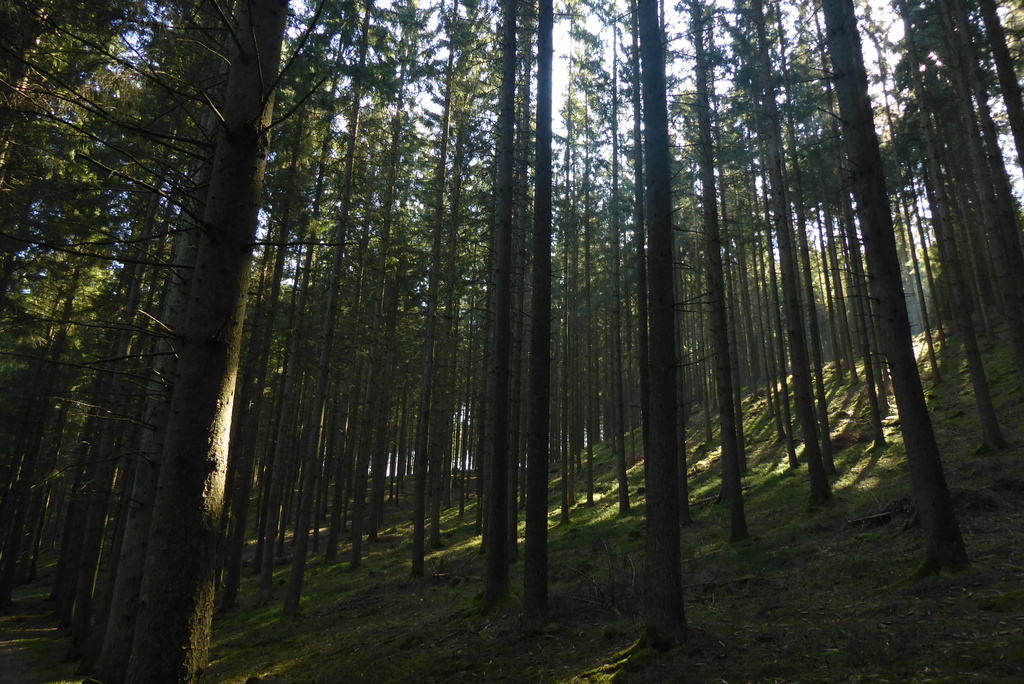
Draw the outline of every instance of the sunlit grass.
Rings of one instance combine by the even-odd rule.
[[[538,634],[523,634],[519,621],[523,561],[510,564],[512,599],[487,616],[479,613],[484,558],[476,528],[477,500],[470,496],[463,516],[455,506],[441,512],[441,548],[427,550],[425,578],[411,578],[411,507],[388,502],[379,543],[365,543],[362,566],[349,569],[347,541],[343,540],[339,562],[310,561],[300,616],[283,617],[280,601],[289,566],[275,568],[275,603],[254,606],[256,579],[245,577],[240,609],[215,615],[213,657],[207,681],[241,683],[258,676],[261,682],[541,682],[969,680],[1020,681],[1024,672],[1024,647],[1008,621],[1024,611],[1024,545],[1020,544],[1021,508],[964,516],[963,529],[975,565],[967,573],[911,584],[904,581],[922,560],[921,530],[903,523],[865,527],[850,522],[912,493],[894,408],[884,423],[888,444],[873,448],[864,388],[839,381],[831,367],[824,373],[837,472],[832,481],[834,500],[826,506],[810,506],[806,463],[792,470],[763,392],[748,395],[742,406],[748,466],[742,481],[750,539],[728,543],[729,509],[718,500],[722,473],[716,420],[699,412],[690,416],[686,453],[693,524],[681,529],[687,621],[695,628],[691,644],[661,656],[631,650],[643,630],[639,609],[643,578],[645,511],[642,450],[639,431],[627,437],[627,453],[641,456],[628,470],[631,511],[620,514],[615,466],[607,443],[595,448],[594,505],[586,505],[585,467],[578,475],[568,524],[562,524],[560,479],[552,475],[548,521],[551,620]],[[998,473],[1021,478],[1020,438],[1012,361],[1000,348],[990,359],[996,398],[1012,449],[975,456],[978,439],[970,394],[963,391],[962,358],[952,353],[942,357],[943,386],[925,385],[952,487],[988,488]],[[60,641],[25,635],[25,650],[40,654]],[[525,531],[521,517],[517,527],[520,545]]]

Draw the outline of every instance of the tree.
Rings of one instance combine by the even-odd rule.
[[[230,67],[189,304],[172,398],[144,573],[138,619],[127,681],[199,681],[205,668],[209,646],[216,559],[232,402],[261,186],[266,163],[276,79],[267,77],[278,73],[289,3],[281,0],[253,0],[239,5],[234,25]]]
[[[625,428],[625,415],[623,381],[622,317],[623,301],[622,281],[621,228],[620,175],[619,152],[620,148],[619,123],[620,95],[619,91],[618,48],[619,28],[617,24],[613,26],[612,73],[612,94],[611,130],[612,142],[611,217],[610,224],[612,295],[610,315],[610,380],[611,386],[610,397],[611,405],[607,431],[611,433],[612,451],[614,455],[618,485],[618,506],[620,514],[628,513],[630,506],[628,483],[628,471],[624,436]]]
[[[705,45],[705,34],[713,37],[712,20],[700,1],[691,4],[691,24],[696,66],[696,103],[699,139],[698,143],[704,232],[706,237],[707,280],[711,298],[711,330],[715,367],[721,443],[721,456],[724,497],[729,501],[731,525],[730,541],[738,541],[748,536],[744,510],[740,474],[740,461],[737,418],[734,399],[733,370],[730,348],[727,300],[722,252],[723,248],[719,221],[712,138],[709,60]]]
[[[491,427],[488,470],[487,513],[485,539],[485,567],[483,605],[484,610],[491,610],[508,595],[508,468],[510,443],[510,431],[507,418],[510,406],[510,393],[509,389],[512,305],[512,242],[513,220],[515,105],[515,72],[517,48],[517,26],[518,6],[516,0],[506,0],[503,7],[502,52],[502,71],[498,125],[499,134],[495,194],[495,213],[493,263],[494,313],[491,358],[489,371],[491,392],[489,412]]]
[[[831,492],[822,457],[815,412],[803,312],[800,305],[796,250],[794,243],[785,173],[785,165],[781,137],[781,127],[775,89],[770,76],[770,64],[764,7],[762,0],[754,0],[751,5],[751,16],[757,36],[757,60],[760,84],[758,90],[761,97],[764,115],[761,131],[764,138],[765,163],[768,169],[771,205],[771,220],[778,246],[787,335],[795,394],[795,408],[804,436],[804,455],[807,461],[812,501],[822,502],[830,498]]]
[[[930,115],[926,108],[918,107],[918,113],[924,140],[926,174],[925,181],[926,195],[933,212],[933,223],[946,276],[950,281],[955,309],[954,320],[967,361],[983,439],[987,447],[998,448],[1005,444],[992,400],[986,372],[978,343],[973,311],[984,306],[973,306],[954,229],[946,186],[946,180],[942,172],[935,131]],[[907,12],[905,3],[901,0],[900,7],[904,15],[907,50],[913,64],[919,63],[916,32]],[[926,102],[924,80],[919,70],[913,72],[913,89],[922,102]]]
[[[551,287],[552,191],[552,72],[553,50],[553,0],[541,0],[538,9],[537,127],[533,259],[533,323],[530,347],[530,406],[527,449],[527,500],[524,569],[524,627],[534,629],[542,625],[547,613],[547,554],[548,476],[550,425]]]
[[[893,386],[928,555],[922,569],[926,572],[942,569],[957,571],[966,568],[969,562],[950,497],[915,358],[900,273],[895,238],[881,158],[868,90],[868,84],[852,0],[823,0],[823,10],[826,22],[828,46],[834,70],[833,77],[842,117],[843,142],[850,165],[850,171],[869,266],[872,274],[871,289],[881,323],[883,340],[893,379]]]
[[[645,628],[648,642],[657,649],[670,648],[684,641],[686,628],[680,565],[677,437],[676,432],[676,344],[673,288],[672,207],[670,157],[663,35],[659,21],[657,0],[638,0],[639,37],[642,63],[644,142],[646,165],[649,248],[648,254],[649,380],[649,419],[647,423],[645,470],[647,506],[645,580]]]

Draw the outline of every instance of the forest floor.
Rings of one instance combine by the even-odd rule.
[[[513,597],[499,610],[480,615],[483,563],[474,529],[476,509],[472,501],[460,518],[457,506],[443,515],[442,548],[430,552],[425,579],[413,580],[410,574],[411,509],[389,504],[387,526],[358,569],[314,559],[308,568],[301,614],[284,618],[279,604],[255,606],[255,580],[246,580],[239,609],[216,615],[208,682],[398,683],[403,682],[806,682],[821,681],[1024,682],[1024,446],[1016,383],[1007,351],[991,350],[990,378],[1009,446],[996,452],[979,448],[980,434],[962,358],[949,352],[940,363],[944,383],[934,385],[926,373],[927,394],[971,562],[968,571],[910,580],[924,556],[895,409],[885,423],[888,445],[873,447],[862,393],[829,376],[837,472],[830,504],[810,507],[806,468],[790,469],[763,396],[750,396],[744,404],[749,466],[744,478],[749,539],[728,543],[728,508],[716,501],[719,485],[718,451],[698,416],[693,422],[687,453],[693,522],[682,531],[685,604],[690,632],[686,645],[662,654],[634,647],[641,635],[644,517],[641,459],[630,470],[632,509],[618,513],[613,463],[605,446],[595,450],[595,504],[587,506],[582,481],[568,523],[561,522],[557,481],[553,482],[550,524],[551,622],[542,630],[526,634],[520,627],[521,561],[511,565]],[[34,636],[25,612],[0,618],[5,644],[23,648],[39,682],[73,682],[73,666],[59,663],[61,637],[52,630]],[[24,597],[46,595],[37,585],[21,590]],[[276,581],[283,590],[289,568],[280,565]],[[39,603],[19,603],[34,615]]]

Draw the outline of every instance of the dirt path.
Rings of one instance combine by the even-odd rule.
[[[0,615],[0,684],[35,684],[43,681],[33,667],[25,646],[26,641],[49,637],[56,638],[56,622],[49,609],[42,600],[30,600],[22,602],[15,606],[11,614]]]
[[[0,635],[0,684],[26,684],[38,681],[32,668],[28,665],[27,660],[16,643],[6,639],[5,635]]]

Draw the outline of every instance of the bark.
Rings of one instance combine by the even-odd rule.
[[[112,594],[110,610],[103,641],[96,664],[96,677],[105,682],[119,682],[124,680],[130,656],[136,621],[150,526],[168,414],[170,388],[163,379],[173,376],[174,364],[170,339],[161,338],[157,344],[158,355],[147,381],[148,391],[145,409],[144,429],[140,449],[142,457],[136,467],[131,491],[120,560]],[[181,329],[187,297],[186,281],[177,273],[172,272],[163,303],[160,321],[172,331]],[[191,264],[195,256],[194,234],[186,232],[177,237],[174,248],[174,263]]]
[[[82,547],[83,529],[87,503],[86,483],[89,475],[88,464],[91,440],[96,436],[96,421],[95,408],[88,416],[81,432],[74,479],[69,492],[69,502],[60,544],[60,552],[51,593],[60,627],[70,627],[73,611],[75,590]]]
[[[996,0],[978,0],[978,5],[984,22],[987,44],[991,50],[996,72],[1017,154],[1019,168],[1024,173],[1024,100],[1019,79],[1016,72],[1007,42],[1006,34],[999,17]]]
[[[770,78],[770,64],[765,15],[762,0],[754,0],[751,9],[757,35],[760,82],[759,88],[764,112],[762,131],[765,141],[764,154],[769,173],[772,222],[778,244],[787,338],[792,369],[796,412],[804,437],[804,456],[807,462],[812,501],[823,502],[832,496],[824,465],[815,410],[803,312],[800,301],[796,251],[793,238],[785,176],[785,163],[781,139],[781,127],[775,91]]]
[[[936,350],[938,344],[935,338],[941,335],[943,324],[940,311],[937,304],[938,294],[932,289],[932,304],[928,303],[922,273],[923,268],[918,257],[917,244],[914,234],[915,225],[923,234],[923,227],[917,205],[915,202],[911,208],[905,206],[906,211],[905,230],[905,240],[908,246],[912,262],[916,290],[922,315],[922,322],[925,329],[928,355],[932,371],[932,384],[937,385],[942,384],[943,380],[938,363]],[[907,200],[904,205],[909,205],[911,201]],[[932,316],[935,316],[935,323],[932,322]],[[916,188],[916,184],[912,183],[912,187]]]
[[[649,341],[647,239],[646,235],[647,225],[645,192],[646,188],[644,162],[645,149],[642,134],[643,117],[642,96],[642,75],[638,0],[630,0],[632,20],[632,82],[633,136],[634,198],[633,231],[636,273],[637,316],[635,321],[636,331],[640,425],[644,453],[648,448],[650,402],[649,391],[650,371],[649,357]],[[631,440],[634,455],[636,451],[635,432]]]
[[[353,507],[353,542],[351,556],[351,568],[360,565],[362,533],[364,523],[369,542],[377,541],[377,521],[378,499],[382,511],[383,503],[384,481],[383,463],[376,448],[381,432],[386,431],[381,414],[386,399],[384,378],[388,373],[389,366],[387,356],[394,348],[381,342],[388,340],[390,324],[393,316],[391,309],[385,310],[385,291],[389,292],[388,305],[397,308],[397,282],[389,284],[388,280],[395,199],[397,170],[400,157],[399,148],[402,118],[396,115],[392,122],[390,145],[391,151],[386,182],[384,209],[385,214],[381,231],[376,278],[373,294],[371,328],[369,332],[370,343],[363,389],[362,405],[363,409],[361,433],[358,448],[357,475],[362,476],[372,465],[373,479],[369,516],[364,516],[366,500],[366,487],[357,487]],[[397,101],[400,109],[404,99],[404,72],[400,77],[402,82]],[[394,299],[389,295],[394,291]]]
[[[621,251],[621,215],[619,197],[619,136],[618,129],[619,107],[618,68],[618,29],[613,32],[612,131],[612,181],[611,254],[612,299],[610,311],[610,376],[607,381],[611,384],[610,397],[610,418],[607,431],[611,433],[611,445],[616,468],[619,513],[624,514],[630,509],[625,441],[625,415],[623,381],[622,318]]]
[[[808,340],[812,380],[814,388],[821,455],[826,475],[835,475],[835,467],[828,411],[829,407],[824,384],[822,341],[814,290],[807,233],[808,224],[803,194],[803,178],[796,140],[796,126],[793,107],[787,107],[786,133],[791,166],[792,191],[795,220],[796,248],[799,266],[794,268],[803,276],[798,278],[802,286],[803,304],[806,309]],[[785,81],[785,93],[788,102],[794,101],[787,55],[788,49],[784,26],[780,15],[776,17],[781,44],[780,50]]]
[[[280,0],[257,0],[239,5],[235,48],[232,55],[222,120],[217,142],[190,300],[169,418],[148,548],[135,637],[126,680],[199,682],[206,665],[210,642],[217,540],[223,503],[224,479],[233,394],[258,208],[269,143],[269,128],[274,100],[271,74],[277,74],[289,4]]]
[[[538,44],[536,162],[534,203],[533,278],[533,322],[530,345],[530,406],[527,448],[527,485],[526,532],[524,554],[523,628],[534,629],[542,627],[547,615],[548,571],[547,549],[548,473],[550,430],[551,293],[552,187],[552,74],[553,52],[553,0],[540,0],[538,11]]]
[[[280,522],[285,475],[290,451],[288,435],[293,413],[292,407],[297,404],[295,384],[299,360],[298,349],[300,334],[300,312],[305,309],[310,289],[309,284],[314,248],[308,247],[301,267],[297,265],[293,276],[298,285],[293,289],[287,329],[287,338],[282,381],[274,436],[271,441],[270,457],[263,476],[267,492],[264,502],[263,525],[261,534],[262,546],[258,546],[256,557],[260,579],[257,594],[257,604],[263,606],[271,599],[276,548],[275,540]]]
[[[4,497],[3,505],[0,509],[0,531],[3,535],[0,575],[0,609],[11,605],[13,592],[17,581],[17,564],[22,551],[29,545],[30,529],[26,526],[33,487],[37,485],[37,468],[43,455],[45,431],[51,420],[50,398],[56,390],[58,365],[67,345],[68,332],[79,283],[79,270],[75,268],[66,291],[60,299],[60,309],[54,312],[54,318],[64,322],[52,330],[52,337],[41,345],[32,380],[32,392],[23,416],[16,452],[21,452],[20,464],[13,466],[11,474],[13,483]]]
[[[263,412],[262,408],[274,330],[274,322],[279,306],[280,286],[283,279],[286,247],[281,245],[276,247],[270,279],[270,290],[258,305],[261,312],[256,318],[250,343],[248,363],[243,364],[246,371],[240,384],[244,406],[236,408],[236,415],[233,421],[232,447],[229,459],[229,491],[230,505],[227,514],[230,518],[229,531],[225,541],[225,579],[220,608],[227,610],[236,606],[242,575],[242,565],[254,470],[256,466],[257,438]],[[291,214],[298,183],[298,161],[305,127],[301,125],[295,136],[289,171],[289,186],[281,210],[274,241],[285,244],[290,238]]]
[[[872,429],[874,447],[882,447],[886,442],[882,422],[882,401],[879,396],[876,365],[874,360],[871,339],[871,331],[873,327],[871,304],[867,290],[868,275],[865,273],[860,245],[857,239],[849,207],[849,197],[845,191],[842,196],[844,216],[843,238],[845,242],[847,261],[850,268],[850,280],[847,291],[851,293],[853,317],[858,323],[855,332],[858,346],[863,360],[865,381],[868,397],[868,406]]]
[[[941,568],[957,571],[968,566],[968,559],[948,490],[914,355],[900,273],[894,233],[879,145],[874,126],[867,80],[852,0],[824,0],[823,7],[827,29],[827,39],[834,69],[834,78],[843,124],[843,140],[848,158],[872,279],[871,284],[881,322],[886,355],[891,367],[894,391],[927,551],[925,570]]]
[[[994,283],[994,289],[1003,295],[1003,305],[999,310],[1008,325],[1018,383],[1018,401],[1024,400],[1024,283],[1019,275],[1024,271],[1024,254],[1021,250],[1021,231],[1006,166],[998,140],[998,134],[988,100],[987,75],[981,67],[977,40],[972,36],[971,25],[963,0],[945,0],[944,6],[951,7],[957,26],[956,35],[959,41],[958,51],[963,74],[962,80],[970,84],[978,116],[983,154],[977,156],[978,166],[984,165],[992,180],[998,215],[987,236],[991,246],[999,282]],[[969,102],[965,102],[965,111],[969,108]]]
[[[698,152],[700,169],[701,199],[706,246],[706,271],[708,290],[711,301],[711,332],[717,390],[717,403],[720,431],[723,493],[729,502],[730,514],[730,541],[738,541],[748,536],[741,485],[737,416],[735,408],[732,359],[730,351],[727,300],[723,262],[723,248],[719,220],[712,137],[710,86],[711,75],[705,40],[706,35],[713,40],[713,30],[708,26],[709,20],[702,5],[695,1],[691,7],[691,24],[695,56],[696,104],[698,124]]]
[[[638,24],[642,64],[644,138],[647,182],[647,211],[650,241],[649,262],[649,412],[645,471],[647,506],[644,608],[646,639],[656,650],[671,648],[685,640],[686,622],[682,598],[679,517],[677,441],[676,430],[676,337],[674,327],[672,205],[664,44],[664,36],[658,21],[658,1],[638,0]]]
[[[321,462],[320,455],[326,404],[338,317],[339,303],[346,251],[344,247],[348,231],[351,208],[351,197],[354,181],[355,150],[359,142],[361,109],[360,100],[362,90],[359,76],[353,82],[352,106],[349,123],[349,137],[346,152],[342,190],[330,271],[326,307],[320,341],[316,378],[302,448],[302,479],[299,492],[299,504],[294,532],[294,545],[291,570],[282,608],[285,615],[295,615],[299,609],[303,585],[317,473]],[[368,43],[370,12],[369,8],[364,10],[359,51],[359,69],[365,68]]]
[[[918,114],[923,131],[926,157],[925,189],[929,205],[932,209],[938,244],[947,277],[951,281],[955,310],[955,321],[966,358],[984,443],[991,448],[999,448],[1006,444],[998,422],[978,341],[974,320],[975,308],[967,282],[954,228],[946,189],[947,185],[939,160],[934,125],[926,110],[919,107]],[[907,18],[905,24],[909,56],[914,64],[918,63],[916,31]],[[919,100],[924,101],[924,82],[919,71],[915,70],[914,87]],[[907,17],[904,5],[901,9]]]
[[[421,367],[421,379],[415,443],[415,465],[416,485],[414,497],[414,525],[412,571],[414,577],[422,577],[425,550],[427,490],[428,478],[433,476],[437,466],[431,456],[431,415],[436,414],[435,377],[437,370],[437,314],[445,223],[445,199],[447,178],[448,152],[450,136],[455,52],[450,50],[445,75],[444,102],[440,130],[438,166],[435,177],[434,214],[432,224],[431,256],[428,267],[426,300],[427,305]]]
[[[792,416],[785,342],[784,338],[785,332],[782,316],[783,307],[780,300],[778,271],[774,257],[774,242],[770,234],[766,232],[765,239],[768,247],[767,254],[759,254],[759,259],[764,258],[768,263],[770,302],[768,308],[773,314],[774,336],[770,339],[774,343],[773,368],[781,388],[777,395],[783,427],[781,438],[785,440],[789,466],[792,470],[800,466],[797,457]]]
[[[509,484],[507,478],[510,443],[509,427],[506,419],[510,406],[509,378],[510,366],[512,275],[513,189],[515,110],[515,85],[518,6],[516,0],[505,0],[502,35],[502,76],[500,89],[499,132],[495,207],[494,248],[493,252],[494,326],[490,368],[492,390],[489,409],[491,430],[489,449],[490,469],[487,497],[487,528],[484,541],[485,565],[483,609],[488,612],[506,598],[509,588],[507,521],[508,517],[507,503]]]

